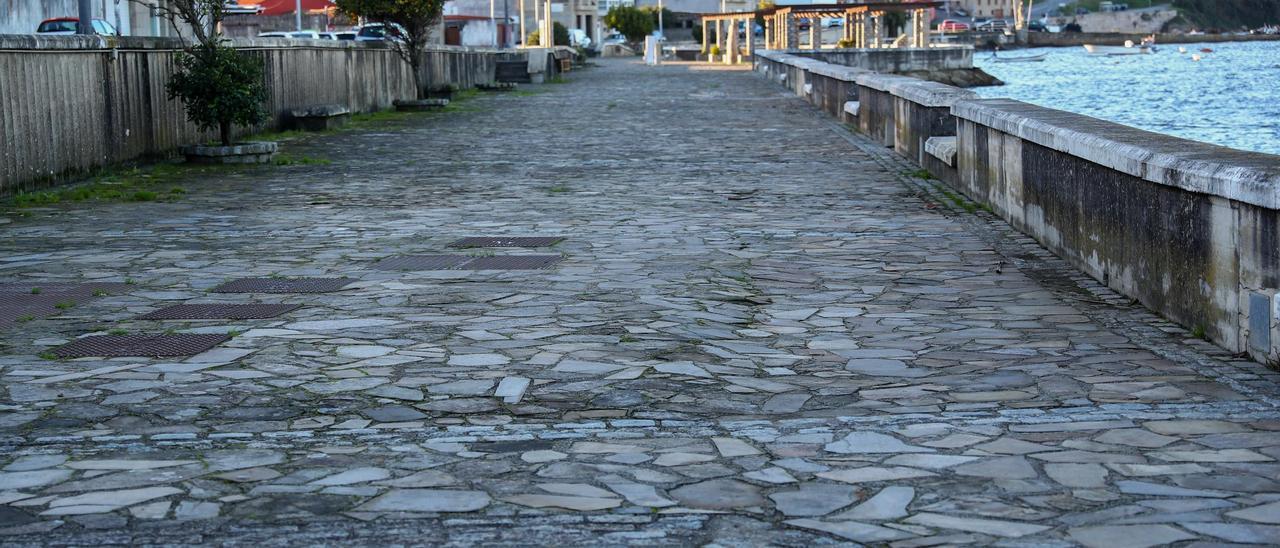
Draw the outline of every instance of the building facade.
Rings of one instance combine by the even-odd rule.
[[[969,13],[971,17],[982,18],[1013,19],[1015,12],[1015,4],[1017,0],[950,0],[950,7],[953,9],[962,9]]]

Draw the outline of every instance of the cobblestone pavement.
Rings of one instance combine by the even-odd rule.
[[[1258,365],[1233,358],[1091,282],[984,212],[967,212],[902,161],[743,70],[611,61],[533,93],[485,95],[455,112],[293,142],[288,148],[333,162],[262,168],[186,182],[190,194],[175,203],[107,204],[42,211],[5,227],[0,282],[132,282],[47,318],[15,323],[0,331],[0,533],[4,544],[112,543],[371,544],[782,544],[1131,546],[1280,542],[1280,378]],[[236,335],[195,358],[44,359],[52,348],[84,334],[168,332]],[[386,257],[443,253],[479,256],[563,254],[563,261],[543,270],[385,270],[373,266]],[[281,303],[302,305],[278,318],[228,321],[139,320],[137,316],[177,303]],[[351,277],[355,282],[337,293],[227,294],[207,290],[240,277]],[[564,236],[549,249],[449,249],[447,244],[465,236]]]

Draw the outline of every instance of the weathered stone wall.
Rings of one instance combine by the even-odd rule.
[[[0,35],[0,195],[31,189],[68,174],[148,156],[168,155],[179,146],[211,138],[186,121],[182,103],[168,99],[164,88],[175,68],[175,55],[182,45],[177,40],[156,38],[45,37]],[[234,45],[264,60],[271,118],[257,130],[279,128],[290,109],[323,104],[343,104],[356,113],[388,109],[394,100],[414,96],[410,69],[395,53],[378,44],[349,42],[254,39],[234,41]],[[431,50],[425,61],[431,85],[452,84],[463,88],[493,81],[497,51],[442,46]]]
[[[978,99],[970,92],[931,82],[866,72],[842,76],[858,84],[857,127],[875,141],[891,146],[973,200],[984,205],[1091,276],[1232,351],[1248,353],[1259,361],[1280,362],[1280,165],[1280,157],[1234,150],[1153,133],[1074,114],[1005,99]],[[830,79],[841,75],[810,60],[768,50],[757,54],[757,70],[766,74],[788,73],[791,80],[806,80],[815,71]],[[827,105],[848,97],[838,86],[823,85],[800,94],[829,112]],[[941,150],[954,151],[954,157],[936,153]],[[838,96],[816,97],[827,90]]]
[[[897,73],[919,71],[931,71],[973,68],[974,47],[965,46],[952,47],[873,49],[834,49],[812,50],[806,49],[788,50],[783,53],[821,61],[828,63],[884,73]]]

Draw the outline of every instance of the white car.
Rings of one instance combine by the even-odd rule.
[[[313,31],[274,31],[261,33],[257,36],[264,38],[280,38],[303,39],[322,39],[320,33]]]
[[[36,33],[43,35],[75,35],[80,21],[75,18],[65,17],[45,20],[39,24]],[[117,31],[111,24],[104,20],[100,19],[92,19],[91,23],[94,33],[102,35],[116,35]]]

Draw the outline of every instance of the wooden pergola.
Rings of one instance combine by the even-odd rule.
[[[735,64],[741,61],[741,54],[738,42],[738,34],[737,29],[740,22],[745,29],[746,55],[750,58],[754,53],[754,41],[753,30],[756,12],[725,12],[700,14],[702,29],[702,53],[706,54],[710,53],[710,46],[715,44],[721,52],[723,62],[727,64]],[[710,44],[708,39],[712,36],[716,37],[714,44]],[[714,27],[714,32],[709,32],[710,27]]]
[[[930,47],[930,20],[928,14],[929,9],[944,6],[942,1],[877,1],[869,2],[781,6],[757,12],[765,19],[765,49],[800,49],[800,21],[809,21],[809,49],[820,49],[822,45],[821,20],[829,18],[844,19],[842,41],[852,43],[853,48],[885,48],[885,14],[892,12],[904,12],[910,15],[907,47]]]

